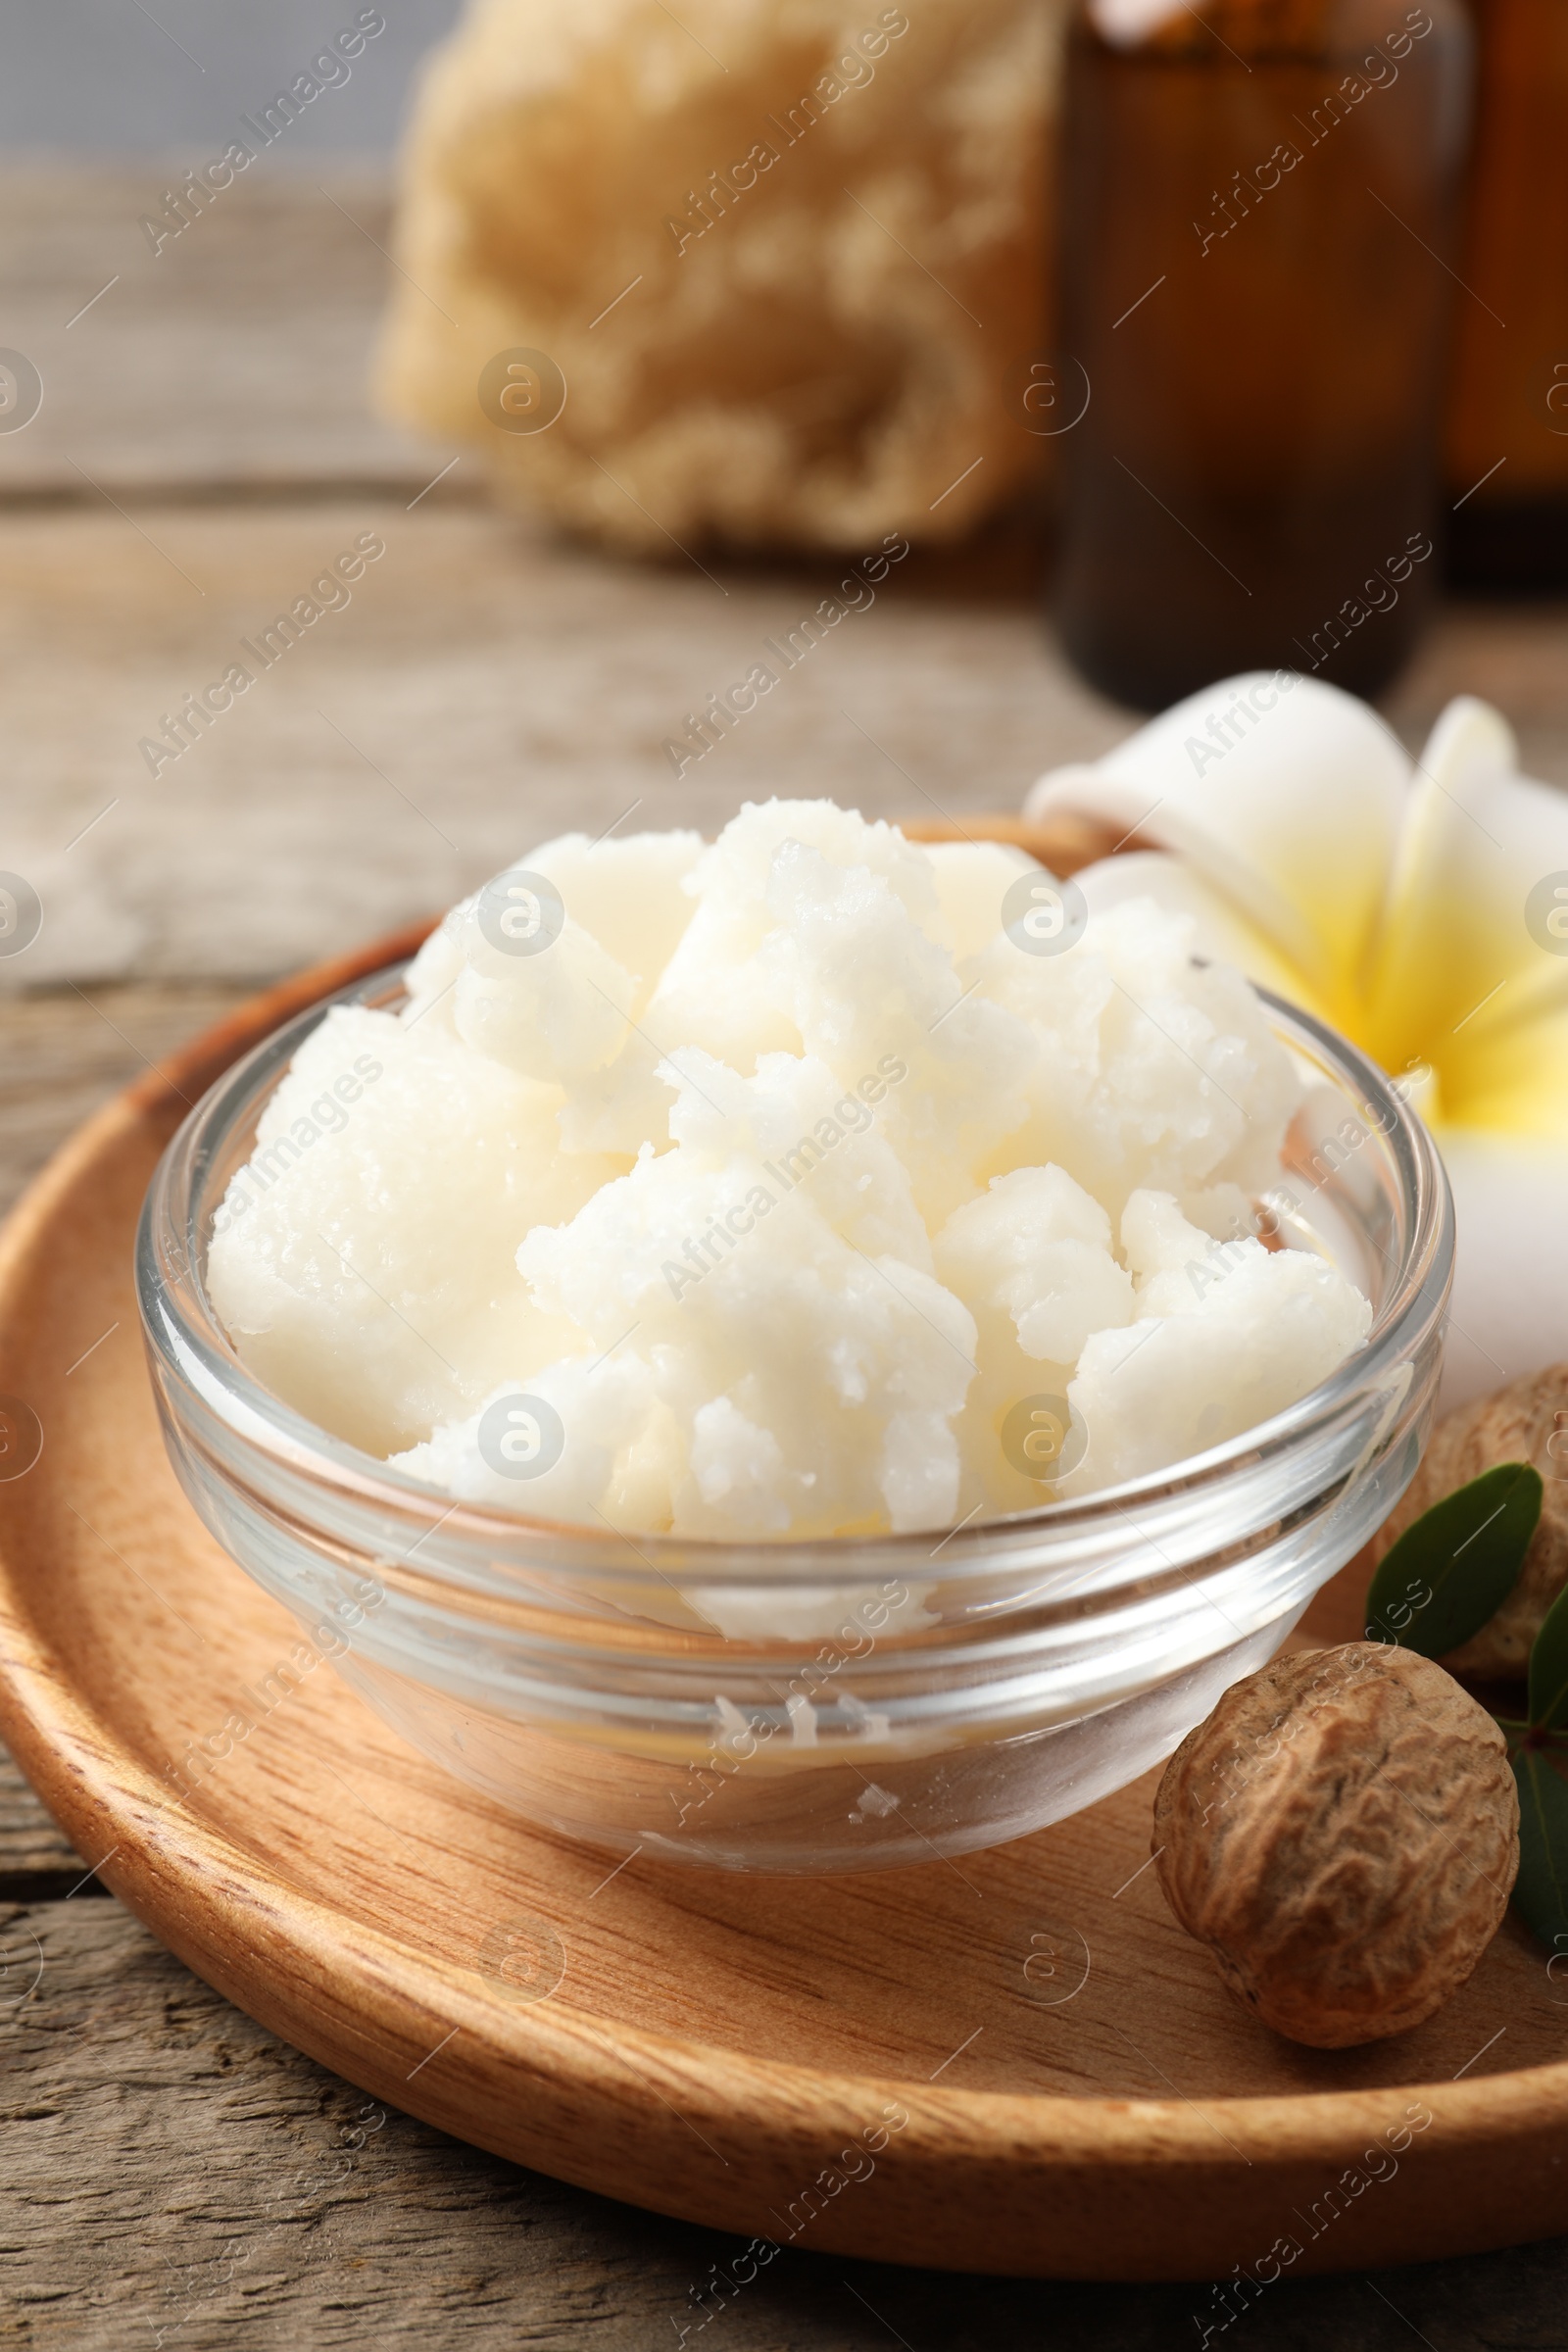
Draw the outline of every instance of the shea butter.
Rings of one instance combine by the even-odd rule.
[[[1250,985],[1230,967],[1193,956],[1193,919],[1136,898],[1096,915],[1021,852],[986,842],[928,847],[824,801],[747,805],[711,846],[685,832],[548,842],[451,911],[411,965],[402,1007],[330,1009],[297,1053],[217,1214],[207,1268],[213,1304],[253,1372],[321,1425],[449,1494],[591,1526],[736,1541],[938,1530],[1153,1473],[1240,1434],[1310,1391],[1367,1338],[1371,1309],[1348,1277],[1312,1249],[1266,1247],[1256,1227],[1301,1085]]]

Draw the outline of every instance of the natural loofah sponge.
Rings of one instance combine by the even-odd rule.
[[[892,529],[952,538],[1037,478],[1050,449],[1028,367],[1041,350],[1046,300],[1045,149],[1062,0],[923,0],[908,9],[862,0],[684,0],[674,13],[650,0],[475,0],[426,73],[409,144],[397,243],[400,268],[377,383],[393,416],[483,447],[506,492],[612,543],[667,552],[669,537],[854,549]],[[524,363],[506,421],[479,378],[499,354],[542,353],[564,379],[564,407],[544,429],[533,429],[561,399],[553,373],[542,392]]]

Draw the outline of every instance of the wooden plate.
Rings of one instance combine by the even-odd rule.
[[[1418,2258],[1519,2241],[1568,2227],[1568,1990],[1511,1920],[1447,2011],[1411,2035],[1358,2052],[1311,2053],[1276,2040],[1242,2012],[1166,1912],[1148,1860],[1151,1780],[1052,1830],[963,1862],[834,1882],[736,1877],[608,1858],[526,1828],[407,1747],[322,1666],[182,1799],[164,1776],[189,1742],[218,1732],[295,1643],[299,1630],[209,1540],[175,1487],[156,1425],[131,1293],[131,1239],[147,1177],[185,1109],[231,1059],[295,1009],[411,948],[405,936],[267,994],[111,1104],[59,1154],[0,1238],[0,1388],[42,1423],[42,1456],[0,1490],[0,1726],[49,1806],[113,1890],[196,1971],[268,2027],[373,2094],[492,2150],[615,2197],[765,2239],[941,2267],[1059,2277],[1250,2278]],[[1319,1602],[1311,1630],[1330,1641],[1355,1633],[1363,1580],[1351,1570]]]

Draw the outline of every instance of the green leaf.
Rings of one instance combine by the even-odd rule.
[[[1514,1462],[1498,1465],[1438,1502],[1406,1530],[1378,1565],[1367,1599],[1367,1634],[1370,1639],[1399,1642],[1425,1656],[1439,1659],[1470,1640],[1493,1616],[1515,1585],[1540,1515],[1544,1491],[1541,1475],[1529,1464]]]
[[[1513,1903],[1535,1934],[1554,1955],[1568,1955],[1568,1788],[1540,1750],[1525,1749],[1512,1759],[1521,1808],[1519,1872],[1513,1891]]]
[[[1564,1589],[1547,1612],[1532,1647],[1529,1664],[1529,1718],[1533,1728],[1555,1730],[1568,1727],[1568,1588]]]

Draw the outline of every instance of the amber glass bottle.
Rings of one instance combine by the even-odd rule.
[[[1120,700],[1152,709],[1243,666],[1290,666],[1370,694],[1396,671],[1413,645],[1434,581],[1435,483],[1452,279],[1447,273],[1469,127],[1471,35],[1460,0],[1079,0],[1069,39],[1061,138],[1061,356],[1088,374],[1088,409],[1062,442],[1062,526],[1056,608],[1066,647],[1092,681]]]
[[[1453,569],[1461,583],[1488,587],[1553,589],[1568,587],[1568,4],[1563,0],[1473,0],[1479,34],[1478,108],[1472,180],[1456,308],[1456,354],[1446,449]]]

